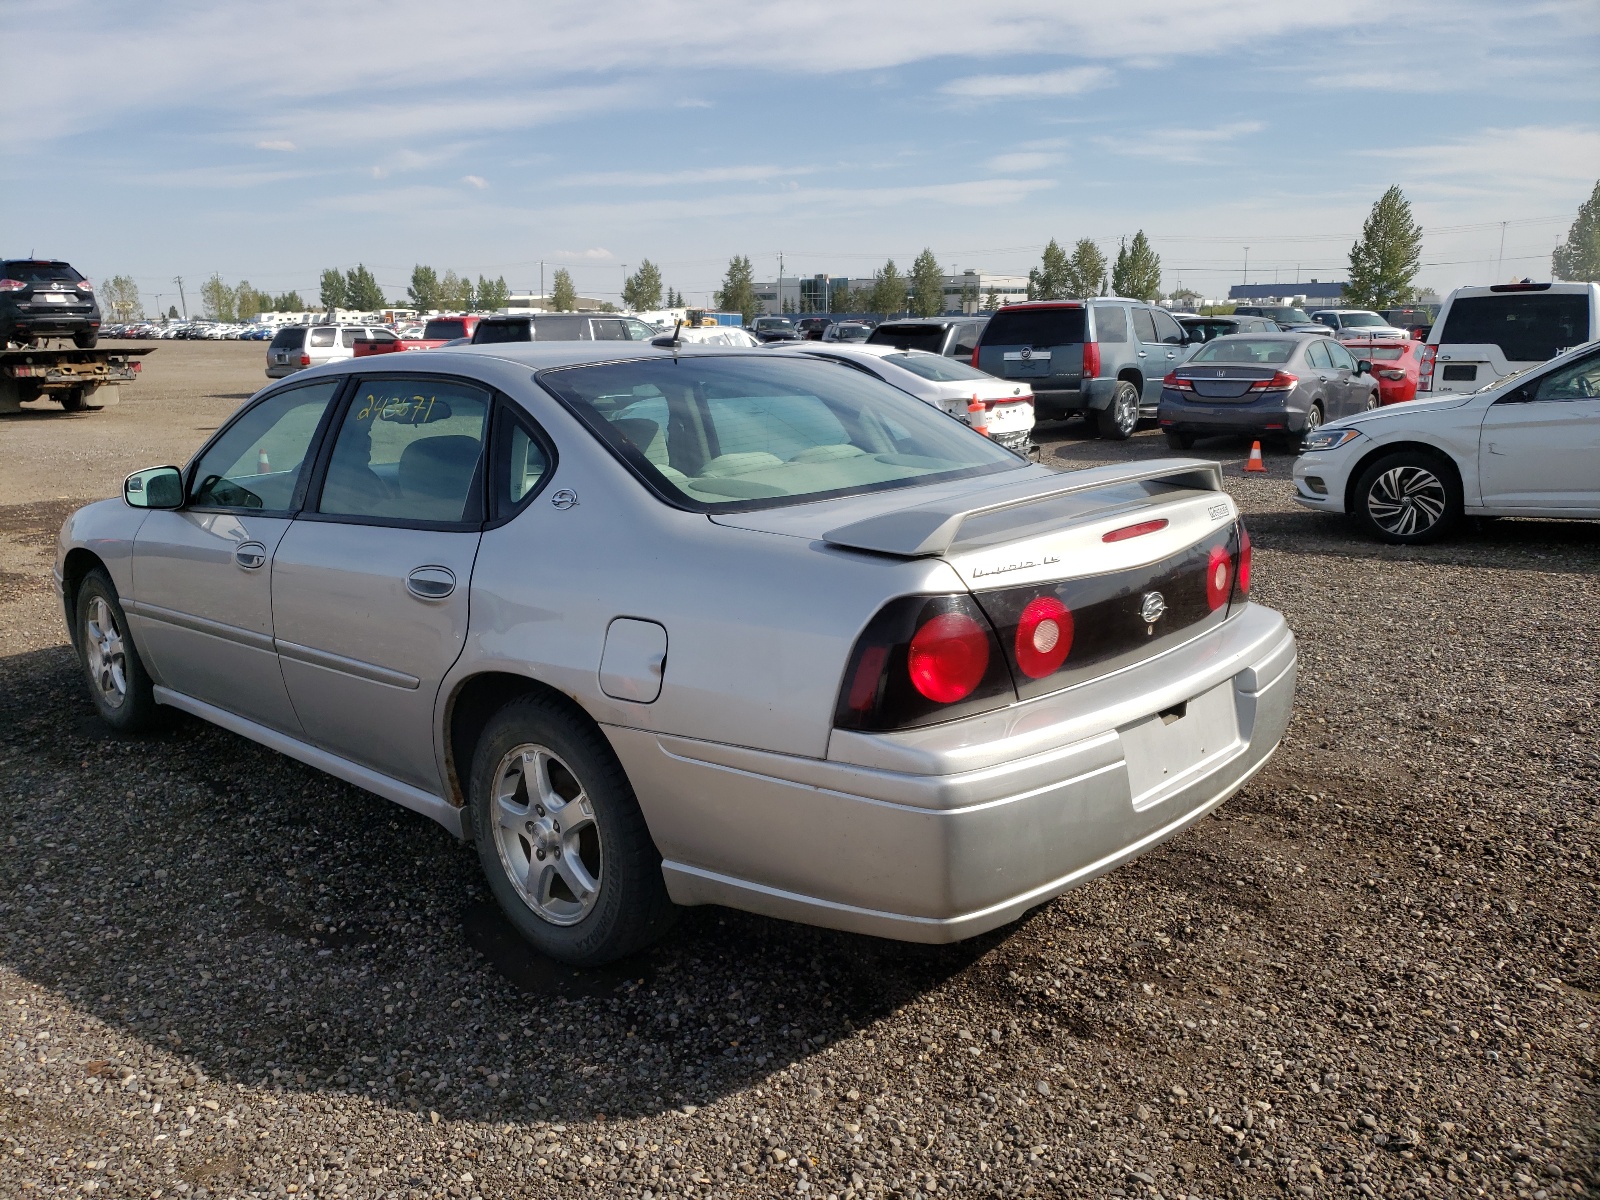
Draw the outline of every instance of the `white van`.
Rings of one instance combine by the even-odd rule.
[[[1600,338],[1600,286],[1592,282],[1528,282],[1458,288],[1449,295],[1432,327],[1420,363],[1419,392],[1470,394],[1507,376],[1545,362],[1564,351]]]

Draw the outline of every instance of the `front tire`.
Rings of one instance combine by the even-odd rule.
[[[1119,380],[1110,402],[1105,409],[1096,411],[1094,418],[1097,431],[1102,438],[1119,441],[1126,440],[1135,432],[1139,419],[1139,391],[1130,381]]]
[[[1463,499],[1457,474],[1437,457],[1418,451],[1402,451],[1383,457],[1367,467],[1358,480],[1353,496],[1352,512],[1359,525],[1375,538],[1394,544],[1416,545],[1435,541],[1451,533],[1462,517]]]
[[[490,889],[509,920],[532,945],[551,958],[576,966],[594,966],[619,959],[657,940],[670,926],[677,912],[666,893],[660,859],[623,768],[599,731],[558,698],[533,694],[505,705],[490,721],[480,739],[472,766],[470,797],[476,846]]]
[[[160,718],[154,698],[152,681],[144,669],[128,629],[126,617],[111,579],[103,570],[96,569],[89,572],[80,584],[76,600],[76,630],[79,654],[91,698],[102,720],[120,733],[141,733],[155,726]]]

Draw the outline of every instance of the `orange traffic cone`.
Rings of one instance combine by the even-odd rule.
[[[1264,464],[1260,440],[1255,440],[1253,444],[1247,461],[1244,468],[1245,472],[1258,472],[1265,473],[1267,469]]]
[[[975,394],[968,406],[968,422],[973,429],[984,436],[988,436],[987,419],[987,407]]]
[[[257,473],[262,474],[271,473],[272,469],[266,450],[263,446],[258,452]]]

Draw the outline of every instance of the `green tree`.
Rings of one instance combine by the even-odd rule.
[[[887,260],[884,267],[874,273],[874,282],[865,299],[868,311],[887,315],[905,311],[909,281],[900,273],[892,258]]]
[[[559,268],[555,271],[549,305],[557,312],[571,312],[577,307],[578,297],[569,271],[565,268]]]
[[[1600,182],[1597,182],[1591,196],[1580,208],[1563,245],[1557,248],[1553,257],[1553,273],[1556,278],[1572,281],[1600,281]]]
[[[168,310],[167,319],[170,320],[175,320],[179,318],[179,313],[176,305],[171,305]]]
[[[1029,269],[1027,295],[1030,300],[1051,300],[1068,298],[1068,257],[1057,241],[1052,238],[1044,249],[1040,267]]]
[[[991,286],[984,300],[983,307],[985,311],[996,311],[1000,306],[1000,300],[997,291]]]
[[[471,281],[457,275],[453,270],[447,269],[438,284],[438,304],[444,311],[459,312],[474,311],[475,301]]]
[[[143,317],[143,311],[138,288],[132,277],[118,274],[99,286],[99,298],[103,308],[108,310],[113,319],[124,322]]]
[[[477,286],[477,302],[480,310],[489,311],[497,311],[507,307],[509,299],[509,290],[503,275],[492,281],[480,275]]]
[[[1056,298],[1088,298],[1105,293],[1108,262],[1092,240],[1085,238],[1078,241],[1071,256],[1067,261],[1063,280],[1065,287],[1064,295]]]
[[[944,312],[944,294],[943,273],[931,248],[925,248],[914,261],[910,273],[910,311],[918,317],[934,317]]]
[[[235,310],[238,319],[242,321],[252,320],[272,302],[270,297],[258,291],[247,281],[241,281],[235,288]]]
[[[272,299],[271,311],[282,312],[298,312],[305,311],[306,306],[296,290],[291,290]]]
[[[622,299],[625,305],[635,311],[649,311],[660,307],[662,290],[660,269],[647,258],[640,262],[639,269],[625,280],[622,291]]]
[[[980,306],[979,290],[976,273],[969,271],[963,275],[960,304],[962,312],[972,312],[978,310]]]
[[[234,289],[225,284],[218,273],[214,274],[201,285],[201,299],[205,315],[211,320],[228,322],[235,320],[235,305],[236,297]]]
[[[826,311],[833,313],[850,313],[864,311],[868,308],[870,301],[868,295],[863,291],[852,290],[848,279],[846,279],[835,283],[832,287]]]
[[[321,273],[320,290],[320,303],[323,309],[329,312],[348,307],[348,290],[345,275],[336,268],[328,268]]]
[[[383,308],[387,303],[386,298],[374,275],[362,263],[346,272],[346,294],[347,306],[358,311],[370,312]]]
[[[1344,297],[1356,306],[1379,309],[1405,303],[1415,296],[1413,281],[1420,266],[1423,230],[1413,219],[1409,204],[1398,186],[1391,186],[1373,206],[1364,224],[1361,237],[1352,247],[1350,253],[1349,281],[1344,288]]]
[[[739,312],[746,323],[750,322],[760,310],[760,303],[753,287],[753,268],[748,256],[736,255],[731,259],[721,287],[717,292],[714,299],[719,310],[727,312]]]
[[[415,308],[420,315],[439,309],[439,281],[437,273],[431,266],[419,264],[414,266],[407,292],[410,306]]]
[[[1111,289],[1114,294],[1154,303],[1160,298],[1160,283],[1161,271],[1160,260],[1141,229],[1135,235],[1131,243],[1124,242],[1119,248],[1111,278]]]

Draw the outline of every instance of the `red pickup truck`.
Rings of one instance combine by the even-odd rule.
[[[421,339],[399,339],[358,342],[354,348],[354,356],[358,357],[397,352],[435,348],[453,340],[471,337],[480,319],[477,315],[434,317],[426,323]]]

